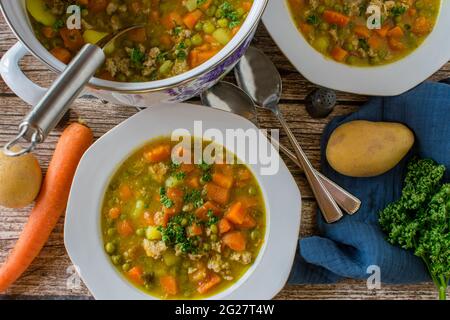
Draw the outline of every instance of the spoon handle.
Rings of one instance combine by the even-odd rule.
[[[361,201],[356,197],[340,186],[316,170],[316,173],[326,188],[330,193],[338,205],[347,213],[352,215],[358,211],[361,205]],[[303,169],[294,153],[293,153],[285,146],[276,140],[270,141],[274,146],[280,150],[289,158],[300,168]]]
[[[290,129],[280,111],[274,113],[280,122],[294,148],[298,160],[304,171],[308,181],[314,194],[319,207],[327,223],[332,223],[340,220],[343,216],[343,214],[339,207],[321,181],[316,173],[316,172]]]

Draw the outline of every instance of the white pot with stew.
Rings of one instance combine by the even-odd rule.
[[[60,73],[85,43],[95,43],[108,35],[126,27],[138,24],[143,26],[121,37],[105,49],[106,61],[91,80],[83,92],[114,103],[145,107],[161,101],[172,102],[187,100],[213,85],[231,70],[249,46],[268,0],[61,0],[24,0],[18,1],[0,0],[0,6],[7,22],[19,40],[3,57],[0,66],[0,72],[6,84],[22,99],[33,106],[47,91],[26,77],[19,66],[20,60],[28,53],[33,54],[55,72]]]

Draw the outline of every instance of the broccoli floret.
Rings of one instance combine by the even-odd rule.
[[[431,159],[420,160],[414,159],[409,163],[401,198],[397,201],[388,205],[380,214],[379,220],[381,228],[388,234],[387,240],[392,244],[397,245],[405,249],[412,249],[416,255],[422,258],[426,265],[434,282],[439,289],[439,299],[445,299],[447,285],[450,279],[450,184],[446,184],[440,187],[440,183],[446,167],[437,164]]]

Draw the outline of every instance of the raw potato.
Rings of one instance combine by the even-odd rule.
[[[371,177],[383,174],[397,165],[400,161],[408,152],[414,144],[414,134],[409,128],[400,123],[376,122],[357,120],[342,125],[335,129],[329,139],[326,151],[327,160],[334,170],[344,175],[355,177]]]
[[[9,208],[19,208],[27,206],[35,199],[39,192],[42,180],[42,173],[38,161],[33,154],[29,154],[18,157],[8,157],[1,150],[0,152],[0,205]]]

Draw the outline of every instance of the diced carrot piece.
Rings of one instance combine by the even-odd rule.
[[[85,43],[80,31],[77,29],[73,29],[63,28],[60,30],[60,34],[63,40],[64,44],[64,46],[68,49],[72,51],[78,51],[84,44]]]
[[[143,219],[145,224],[149,226],[153,226],[155,225],[154,214],[150,213],[149,211],[145,211],[143,215]]]
[[[203,10],[205,10],[209,8],[213,2],[213,0],[207,0],[205,1],[204,1],[202,5],[199,7]]]
[[[115,79],[111,74],[109,71],[105,70],[101,72],[98,76],[100,78],[105,80],[114,81]]]
[[[164,34],[160,36],[160,41],[163,47],[168,48],[172,46],[172,39],[169,34]]]
[[[361,37],[368,38],[370,35],[370,31],[366,26],[360,25],[356,25],[353,30],[355,34]]]
[[[197,290],[200,294],[204,294],[206,293],[221,282],[221,277],[214,273],[209,276],[208,276],[206,280],[201,282],[198,287]]]
[[[207,202],[203,204],[200,208],[197,209],[195,213],[198,218],[202,220],[206,220],[208,211],[210,210],[212,211],[214,215],[219,215],[222,211],[215,203],[211,201],[207,201]]]
[[[193,164],[186,164],[184,163],[180,165],[180,170],[185,173],[190,173],[195,170],[195,165]]]
[[[387,34],[391,27],[389,26],[391,25],[386,24],[379,29],[375,29],[375,31],[379,36],[383,38],[387,36]]]
[[[190,187],[195,189],[200,187],[199,177],[197,176],[192,176],[194,177],[190,177],[187,181],[188,186],[190,186]]]
[[[155,225],[160,226],[166,227],[169,219],[170,217],[170,215],[164,213],[164,212],[159,211],[155,213],[153,217]]]
[[[240,196],[235,199],[235,200],[241,202],[244,208],[246,208],[246,209],[258,206],[259,202],[257,197],[253,196]]]
[[[133,193],[130,187],[126,184],[121,184],[119,188],[119,196],[121,200],[126,201],[130,199],[133,195]]]
[[[179,25],[181,25],[183,21],[179,13],[175,11],[174,11],[165,16],[161,19],[161,24],[167,29],[172,29]]]
[[[396,38],[389,38],[388,41],[388,43],[391,49],[395,50],[400,51],[404,50],[406,48],[405,44]]]
[[[246,214],[246,215],[243,222],[239,226],[239,227],[248,229],[253,228],[257,225],[256,221],[250,214]]]
[[[404,35],[404,33],[401,27],[397,26],[388,31],[387,34],[388,37],[399,38],[403,37]]]
[[[88,3],[89,5],[89,0],[77,0],[77,3],[83,6],[87,7]]]
[[[369,37],[368,42],[369,46],[375,50],[380,48],[382,43],[380,37],[376,35],[371,35],[373,36]]]
[[[188,232],[189,236],[193,237],[194,236],[198,236],[202,235],[203,231],[202,227],[199,224],[195,224],[195,223],[188,227]]]
[[[332,50],[331,52],[331,56],[337,61],[341,62],[345,60],[348,55],[348,52],[340,47],[339,46],[335,46]]]
[[[178,292],[178,287],[177,283],[176,278],[170,275],[168,275],[160,277],[160,285],[164,292],[170,295],[176,295]]]
[[[124,220],[122,221],[118,221],[116,226],[118,234],[121,236],[125,236],[124,237],[132,235],[134,232],[133,226],[131,224],[128,220]]]
[[[426,17],[422,16],[421,16],[414,20],[412,28],[412,32],[417,35],[424,35],[428,34],[431,30],[432,25],[430,23]]]
[[[56,34],[54,28],[48,26],[44,26],[41,30],[42,33],[45,37],[49,39],[53,38]]]
[[[57,58],[57,59],[66,64],[67,64],[71,61],[72,57],[72,55],[69,50],[60,47],[56,47],[50,50],[51,54]]]
[[[213,182],[221,187],[228,189],[232,187],[233,185],[233,176],[229,176],[219,173],[215,172],[217,173],[213,173],[212,178],[212,180]]]
[[[223,243],[231,249],[235,251],[244,251],[246,247],[246,239],[243,233],[238,231],[233,231],[228,233],[227,233],[222,237]]]
[[[141,43],[146,41],[147,39],[145,28],[137,28],[128,32],[127,35],[130,40],[134,42],[138,42]]]
[[[243,8],[245,12],[249,12],[252,6],[252,1],[244,1],[242,4],[242,8]]]
[[[230,198],[230,190],[228,189],[223,188],[215,184],[210,182],[205,185],[205,188],[208,200],[211,200],[223,205],[227,204]]]
[[[117,219],[120,215],[121,211],[120,208],[116,207],[114,207],[109,210],[108,215],[110,219]]]
[[[167,189],[167,197],[173,201],[176,202],[183,201],[184,192],[180,189],[176,187],[172,187]]]
[[[193,11],[186,14],[183,18],[183,22],[188,28],[192,30],[195,26],[200,18],[202,17],[203,13],[201,10],[197,9]]]
[[[165,161],[169,159],[171,155],[171,149],[170,145],[166,144],[162,144],[162,145],[157,146],[144,153],[144,157],[146,161],[153,163],[158,162]]]
[[[246,181],[250,179],[251,179],[252,176],[250,171],[249,170],[245,168],[242,168],[238,170],[237,175],[237,179],[241,181]]]
[[[136,266],[132,268],[127,272],[129,278],[134,282],[137,284],[141,285],[145,283],[144,282],[142,278],[143,272],[142,268],[137,266]]]
[[[220,235],[221,234],[223,234],[231,230],[232,229],[232,225],[230,221],[225,218],[223,218],[219,221],[218,226]]]
[[[229,209],[225,215],[225,218],[234,223],[239,225],[243,223],[246,215],[246,209],[242,204],[242,202],[238,201],[232,204]]]
[[[325,10],[323,14],[323,19],[327,22],[331,24],[334,24],[343,27],[347,25],[350,21],[349,17],[338,12],[330,10]]]

